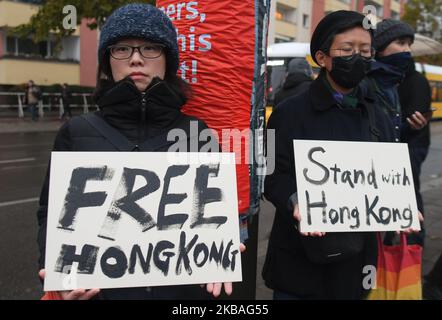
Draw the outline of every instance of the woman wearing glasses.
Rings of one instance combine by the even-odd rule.
[[[275,129],[275,159],[267,159],[275,164],[274,172],[266,177],[264,195],[276,206],[276,211],[263,270],[263,277],[267,286],[274,290],[274,299],[362,299],[366,292],[363,286],[363,268],[367,265],[376,266],[377,247],[375,233],[326,233],[315,232],[302,235],[298,229],[300,215],[297,203],[297,193],[293,146],[293,139],[352,141],[391,141],[393,136],[391,123],[381,109],[374,106],[369,94],[358,87],[362,79],[366,76],[373,53],[371,32],[363,27],[365,17],[357,12],[347,11],[336,11],[325,16],[319,23],[312,36],[311,43],[311,56],[321,68],[318,78],[313,81],[308,90],[297,96],[285,100],[272,114],[269,120],[268,129]]]
[[[86,117],[74,117],[64,124],[58,133],[54,146],[54,151],[118,151],[111,140],[97,129],[97,123],[102,127],[116,131],[120,139],[126,140],[133,145],[133,151],[165,151],[177,141],[168,141],[167,136],[170,129],[179,128],[187,132],[187,140],[199,138],[189,135],[191,121],[196,121],[199,131],[207,128],[204,122],[183,114],[180,110],[186,101],[190,92],[189,85],[176,75],[179,62],[177,39],[175,28],[167,16],[157,8],[146,4],[130,4],[118,9],[108,18],[101,31],[98,54],[99,60],[95,98],[99,111]],[[211,297],[198,285],[185,286],[111,289],[101,290],[96,289],[59,292],[59,297],[63,299],[88,299],[95,297],[106,299],[198,299]],[[44,279],[44,266],[49,176],[47,176],[42,190],[38,212],[39,230],[38,242],[40,250],[40,277]],[[222,283],[206,284],[206,291],[218,297],[222,288]],[[224,289],[228,295],[232,290],[231,284],[225,283]],[[183,141],[188,147],[194,143],[188,141]],[[199,148],[204,143],[198,142]]]

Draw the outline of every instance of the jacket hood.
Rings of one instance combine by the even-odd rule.
[[[291,73],[293,74],[289,74],[286,79],[283,86],[284,89],[289,89],[295,87],[296,87],[300,84],[307,81],[311,83],[312,79],[313,78],[309,77],[303,73]]]

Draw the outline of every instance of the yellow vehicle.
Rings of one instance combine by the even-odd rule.
[[[433,119],[442,119],[442,67],[438,66],[430,65],[426,64],[416,63],[416,70],[424,74],[428,80],[430,84],[432,92],[432,107],[436,109],[433,113]]]
[[[273,103],[275,95],[281,88],[285,79],[286,72],[289,61],[294,58],[305,58],[312,67],[315,74],[319,73],[319,68],[310,56],[310,43],[292,42],[291,42],[270,45],[267,50],[268,59],[267,64],[267,95],[266,118],[267,121],[273,109]],[[436,109],[433,114],[433,119],[437,118],[442,119],[442,67],[438,66],[418,63],[416,63],[416,70],[424,74],[429,81],[432,91],[432,107]]]

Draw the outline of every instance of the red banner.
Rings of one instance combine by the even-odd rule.
[[[184,112],[197,117],[205,121],[209,127],[216,130],[224,151],[232,151],[236,152],[237,166],[238,201],[240,214],[248,213],[250,198],[250,188],[249,165],[251,161],[249,145],[250,135],[252,87],[254,78],[255,46],[255,1],[221,0],[193,1],[157,0],[157,6],[165,12],[173,22],[177,29],[180,58],[180,75],[192,85],[194,96],[185,106]],[[225,130],[236,129],[236,135],[241,135],[241,143],[234,143],[231,137],[232,131]]]

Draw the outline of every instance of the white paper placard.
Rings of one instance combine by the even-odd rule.
[[[234,153],[100,152],[53,152],[51,160],[48,217],[47,226],[45,291],[74,289],[132,287],[242,281],[241,266],[235,161]]]
[[[387,231],[404,230],[410,228],[420,230],[416,200],[407,144],[397,143],[386,143],[308,140],[294,140],[294,149],[299,208],[301,217],[300,228],[301,232],[314,232]]]

